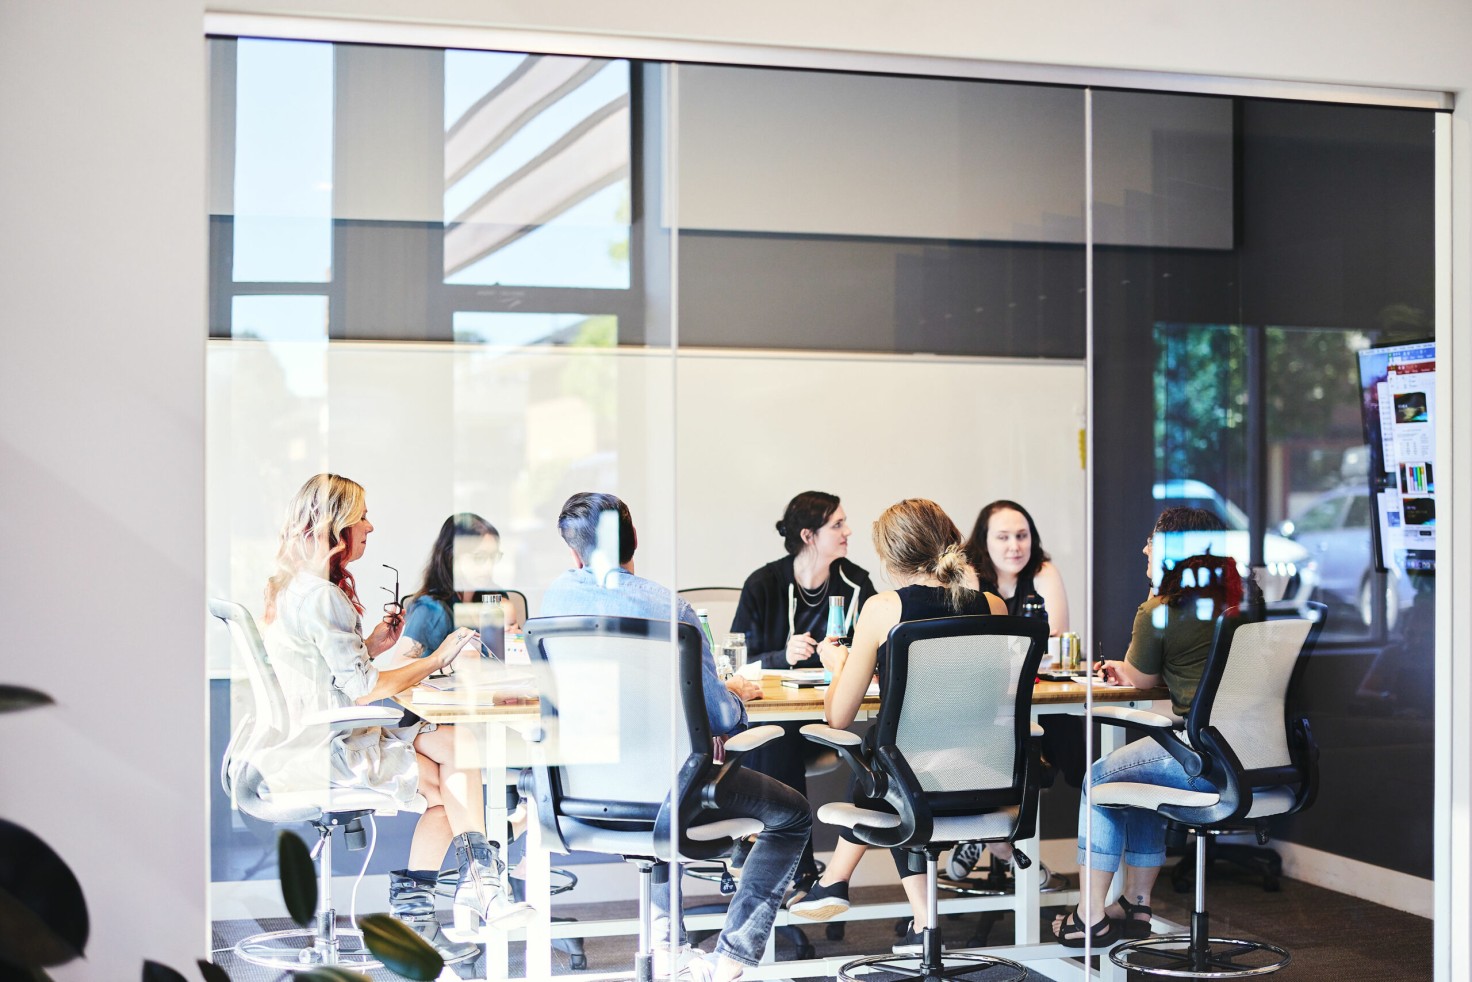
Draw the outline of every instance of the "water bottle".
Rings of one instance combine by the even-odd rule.
[[[695,611],[703,634],[706,640],[707,645],[713,653],[716,651],[712,630],[710,626],[707,609],[702,608]]]
[[[840,596],[830,596],[825,635],[826,639],[842,639],[846,634],[844,615],[844,598]]]
[[[1037,593],[1029,593],[1023,600],[1020,611],[1020,616],[1030,618],[1036,618],[1041,620],[1046,624],[1048,618],[1044,601]]]

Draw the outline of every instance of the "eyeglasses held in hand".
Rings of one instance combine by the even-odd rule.
[[[387,564],[382,564],[385,569],[391,570],[394,574],[394,586],[390,588],[386,586],[380,588],[391,593],[391,600],[383,605],[384,613],[390,617],[398,616],[403,610],[399,602],[400,596],[399,592],[400,584],[399,570]]]

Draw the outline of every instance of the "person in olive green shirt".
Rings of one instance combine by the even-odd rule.
[[[1108,682],[1142,688],[1166,685],[1176,714],[1185,715],[1199,685],[1214,638],[1217,616],[1243,599],[1243,584],[1234,560],[1220,546],[1179,561],[1162,574],[1156,592],[1139,607],[1134,620],[1130,645],[1123,661],[1099,661],[1095,666]],[[1054,919],[1053,931],[1063,945],[1083,948],[1087,934],[1097,949],[1125,937],[1147,938],[1152,912],[1148,901],[1164,858],[1165,819],[1155,812],[1136,808],[1092,808],[1092,842],[1085,843],[1082,838],[1089,812],[1087,798],[1080,801],[1079,863],[1097,920],[1086,926],[1078,910]],[[1097,761],[1090,770],[1090,786],[1113,781],[1126,781],[1210,792],[1218,790],[1202,777],[1190,778],[1175,759],[1153,739],[1138,740]],[[1156,535],[1187,532],[1208,533],[1225,531],[1220,519],[1205,510],[1179,507],[1164,510],[1143,550],[1149,572]],[[1108,890],[1122,857],[1127,866],[1124,892],[1115,903],[1106,905]]]

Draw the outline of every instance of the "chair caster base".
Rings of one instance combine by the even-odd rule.
[[[336,931],[339,943],[336,949],[316,944],[316,932],[312,929],[294,929],[259,933],[243,939],[234,946],[235,954],[248,963],[265,967],[294,972],[325,965],[341,966],[357,971],[378,968],[383,964],[362,944],[362,933],[356,929],[340,929]],[[341,942],[345,939],[353,939],[352,947],[342,947]]]
[[[1204,951],[1192,951],[1192,938],[1186,934],[1123,942],[1109,952],[1110,961],[1122,968],[1148,975],[1204,979],[1228,979],[1271,974],[1289,965],[1290,955],[1285,949],[1268,943],[1215,937],[1207,939]]]
[[[977,977],[978,982],[1023,982],[1028,970],[1019,963],[997,957],[946,952],[941,960],[942,964],[926,967],[921,955],[876,955],[849,961],[840,966],[837,977],[842,982],[867,982],[867,975],[854,973],[880,972],[905,978],[930,982]]]

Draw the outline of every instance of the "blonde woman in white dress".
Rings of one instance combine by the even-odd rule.
[[[300,723],[308,713],[376,702],[406,690],[451,663],[463,648],[478,641],[469,629],[453,631],[435,651],[400,668],[380,671],[371,660],[397,642],[404,621],[396,607],[364,637],[361,618],[363,611],[348,565],[362,556],[374,525],[369,521],[363,487],[335,474],[320,474],[308,480],[293,498],[281,533],[276,568],[266,587],[264,642],[286,699],[290,731],[281,749],[289,753],[291,770],[319,786],[324,775],[332,787],[371,789],[396,798],[402,809],[422,813],[412,837],[407,866],[390,874],[391,909],[451,959],[474,955],[474,946],[458,946],[441,935],[434,913],[434,886],[446,852],[453,841],[460,876],[453,903],[473,909],[487,924],[509,927],[529,920],[530,907],[512,903],[502,890],[499,846],[485,837],[484,787],[478,771],[456,766],[452,727],[419,721],[409,725],[336,731]]]

